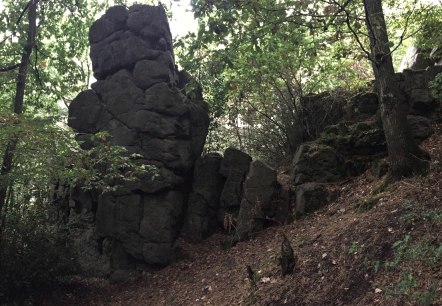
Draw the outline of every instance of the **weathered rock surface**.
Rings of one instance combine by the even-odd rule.
[[[198,242],[219,230],[221,224],[217,218],[217,214],[220,204],[220,198],[224,185],[225,179],[220,173],[220,167],[223,159],[221,155],[216,153],[210,153],[196,160],[194,171],[192,191],[189,197],[185,223],[184,228],[184,234],[187,239],[192,242]]]
[[[313,140],[318,137],[325,127],[329,125],[338,123],[343,118],[345,111],[345,106],[346,102],[345,98],[338,93],[327,92],[316,94],[309,94],[301,99],[301,103],[303,112],[304,132],[304,138]]]
[[[362,119],[370,117],[374,115],[378,111],[379,107],[379,103],[377,93],[368,92],[366,93],[361,93],[351,98],[350,104],[352,109],[352,113],[358,117],[358,119]]]
[[[317,183],[306,183],[295,187],[297,188],[295,190],[296,196],[296,200],[295,215],[299,216],[308,213],[312,212],[327,204],[329,202],[328,197],[328,192],[326,188],[322,185]]]
[[[428,66],[425,70],[415,70],[407,69],[397,75],[401,88],[408,98],[409,104],[409,113],[413,115],[417,115],[429,117],[434,120],[440,119],[435,117],[436,113],[435,111],[440,105],[431,94],[431,91],[428,87],[429,82],[433,80],[437,74],[442,72],[442,66],[436,66]]]
[[[352,122],[342,122],[336,125],[332,125],[327,127],[319,140],[322,143],[332,147],[345,156],[360,155],[364,156],[381,154],[386,152],[386,140],[382,129],[378,127],[374,121],[368,122],[360,122],[356,123]]]
[[[344,164],[345,162],[344,157],[331,147],[323,144],[315,143],[303,143],[298,149],[293,160],[291,177],[295,184],[301,184],[307,182],[330,182],[338,180],[345,176],[346,170]]]
[[[433,121],[426,117],[420,116],[408,115],[407,117],[407,121],[414,138],[416,141],[420,142],[424,140],[430,136],[434,133],[432,126]]]
[[[109,131],[113,143],[127,148],[129,152],[140,154],[139,163],[156,166],[159,170],[156,176],[148,174],[137,182],[125,184],[118,192],[102,195],[95,201],[96,212],[92,211],[94,237],[99,245],[110,240],[110,269],[125,270],[132,269],[136,261],[153,265],[165,265],[170,261],[174,242],[179,232],[185,210],[194,163],[202,151],[209,124],[208,109],[199,89],[189,96],[183,94],[182,89],[190,79],[189,75],[178,71],[174,61],[171,36],[165,12],[161,6],[134,5],[128,9],[121,6],[112,7],[90,27],[89,37],[94,75],[98,81],[89,89],[79,94],[70,104],[68,124],[78,133],[78,139],[84,141],[82,148],[87,149],[93,146],[89,135],[99,131]],[[84,203],[85,198],[76,200]]]
[[[223,162],[222,161],[220,168],[220,174],[226,178],[226,180],[221,194],[220,203],[220,209],[218,212],[218,217],[220,222],[224,223],[225,214],[231,214],[235,215],[238,213],[243,193],[243,183],[249,170],[249,166],[252,159],[248,154],[234,148],[229,148],[225,150]]]
[[[261,161],[257,160],[252,162],[251,162],[249,171],[245,180],[243,197],[241,201],[237,224],[237,235],[241,240],[246,238],[253,234],[262,230],[264,226],[265,217],[271,215],[272,203],[273,197],[276,191],[277,183],[276,171]]]

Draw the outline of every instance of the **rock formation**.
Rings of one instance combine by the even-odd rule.
[[[190,78],[186,73],[178,71],[174,61],[171,35],[165,11],[161,6],[134,5],[128,9],[121,6],[112,7],[91,26],[89,34],[90,52],[96,82],[87,90],[82,92],[74,99],[69,108],[69,124],[76,132],[84,150],[94,145],[89,138],[91,134],[100,131],[108,131],[113,143],[125,147],[131,153],[140,154],[139,163],[157,166],[158,172],[157,176],[148,175],[136,183],[126,184],[116,192],[97,196],[93,204],[85,206],[86,200],[76,200],[70,218],[88,213],[93,215],[86,228],[94,230],[87,239],[99,241],[101,252],[107,247],[110,269],[131,269],[137,262],[152,265],[165,265],[170,261],[174,242],[178,234],[186,207],[194,161],[199,157],[204,144],[209,122],[207,105],[203,102],[200,90],[196,90],[191,96],[183,95],[183,89]]]
[[[221,164],[220,170],[220,174],[226,178],[226,180],[221,194],[220,203],[220,209],[218,213],[218,218],[221,223],[224,223],[229,216],[234,216],[236,217],[239,211],[243,192],[243,183],[249,170],[249,166],[252,160],[252,158],[247,154],[234,148],[228,148],[224,154],[224,158]]]
[[[349,99],[346,109],[347,114],[337,123],[322,128],[322,132],[316,140],[301,144],[294,155],[291,171],[291,181],[296,185],[292,190],[295,195],[294,208],[295,215],[300,215],[311,212],[328,203],[331,196],[323,183],[334,182],[349,177],[358,175],[370,168],[373,176],[378,177],[386,174],[388,170],[388,164],[385,158],[387,154],[387,146],[378,111],[379,107],[378,99],[375,93],[368,92],[358,94]],[[397,75],[401,89],[407,98],[409,114],[407,118],[410,129],[416,141],[421,142],[433,134],[432,123],[441,120],[438,110],[439,104],[431,94],[428,84],[437,74],[442,72],[442,66],[435,65],[419,70],[405,70]],[[318,94],[317,97],[311,96],[310,100],[321,99],[325,94]]]
[[[272,202],[277,185],[276,171],[261,161],[257,160],[252,162],[251,162],[249,171],[244,183],[244,193],[242,198],[238,215],[237,230],[237,235],[240,240],[247,238],[257,232],[261,231],[264,227],[264,222],[267,216],[272,215]]]
[[[221,223],[218,220],[217,216],[220,206],[220,199],[224,184],[225,178],[219,172],[223,158],[220,154],[214,153],[210,153],[196,160],[193,179],[192,191],[189,197],[188,206],[184,229],[184,234],[187,239],[193,242],[199,242],[215,232],[219,231]]]

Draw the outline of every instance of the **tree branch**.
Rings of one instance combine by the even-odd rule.
[[[4,67],[0,67],[0,72],[7,72],[13,70],[14,70],[20,67],[20,63],[18,63],[8,66]]]

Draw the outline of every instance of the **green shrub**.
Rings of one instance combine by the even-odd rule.
[[[54,284],[60,277],[75,272],[75,260],[68,237],[68,233],[66,228],[58,225],[47,216],[47,211],[36,212],[31,207],[24,216],[21,212],[9,212],[5,221],[0,244],[0,303],[16,298],[20,299],[24,298],[33,292],[47,286]]]
[[[438,73],[440,74],[437,74],[434,80],[429,83],[429,87],[432,91],[433,96],[440,102],[442,102],[442,73]]]

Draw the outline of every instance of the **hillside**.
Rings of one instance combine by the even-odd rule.
[[[39,299],[39,303],[46,305],[372,305],[440,305],[442,301],[442,185],[442,124],[435,127],[435,134],[421,145],[432,156],[431,171],[427,176],[405,179],[388,187],[385,191],[373,196],[372,192],[382,181],[373,179],[369,171],[353,179],[328,186],[340,195],[328,206],[289,225],[268,228],[250,241],[241,242],[226,251],[221,248],[221,243],[229,236],[217,234],[197,245],[177,241],[183,252],[182,259],[159,271],[146,272],[134,281],[124,284],[113,284],[106,280],[77,278],[69,280],[61,287]],[[298,258],[294,274],[285,277],[281,276],[277,259],[280,253],[281,233],[285,233],[291,242]],[[247,277],[247,264],[256,272],[257,285],[254,289]]]

